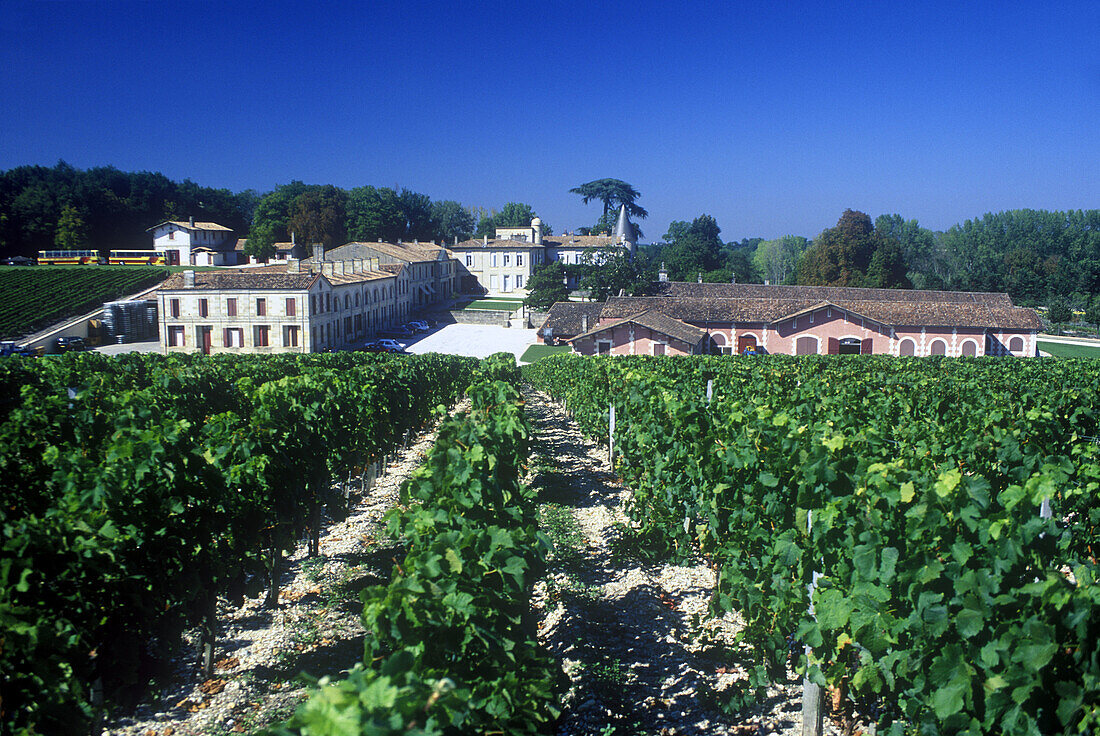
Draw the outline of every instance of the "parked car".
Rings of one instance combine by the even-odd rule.
[[[377,333],[383,336],[392,338],[411,337],[415,334],[413,330],[403,324],[385,329],[381,330]]]
[[[5,356],[19,355],[25,357],[35,357],[35,352],[25,347],[21,347],[12,341],[4,341],[0,343],[0,356],[7,357]]]
[[[85,350],[87,346],[83,337],[75,336],[69,336],[67,337],[58,337],[56,341],[56,347],[59,353]]]
[[[418,332],[428,332],[431,328],[425,320],[413,320],[408,323],[408,326],[413,328]]]
[[[395,340],[391,339],[380,339],[375,342],[388,352],[395,353],[405,354],[406,352],[405,348]]]

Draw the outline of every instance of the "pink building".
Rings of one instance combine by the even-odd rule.
[[[581,329],[576,331],[574,308],[554,306],[546,325],[560,325],[553,336],[567,340],[579,354],[628,354],[632,355],[761,353],[799,355],[820,354],[884,354],[898,356],[1036,355],[1036,337],[1043,324],[1034,310],[1014,306],[1007,294],[871,289],[829,287],[661,282],[654,285],[656,297],[613,297],[595,312],[586,312]],[[567,325],[573,326],[576,335],[568,335]]]

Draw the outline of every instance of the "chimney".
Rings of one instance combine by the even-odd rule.
[[[294,258],[290,258],[287,262],[287,273],[294,274],[301,273],[301,264],[299,260]]]
[[[764,281],[764,285],[769,286],[770,286],[770,279],[765,279]]]
[[[487,246],[487,235],[484,235],[483,238],[483,246]]]
[[[732,274],[731,279],[731,284],[736,284],[736,274]]]
[[[455,235],[454,238],[454,245],[457,246],[459,241],[457,235]]]
[[[588,314],[582,314],[581,319],[581,333],[583,334],[588,332]]]
[[[189,217],[189,225],[192,230],[195,226],[195,221],[193,215]]]
[[[190,289],[195,287],[195,270],[187,270],[183,272],[184,288]]]
[[[291,231],[290,235],[291,237],[291,241],[292,249],[296,244],[296,235],[294,231]]]
[[[700,272],[699,271],[697,278],[697,283],[703,283],[702,273]]]
[[[314,244],[314,259],[319,262],[326,261],[325,252],[325,247],[323,242]]]

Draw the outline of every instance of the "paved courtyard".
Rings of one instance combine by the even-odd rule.
[[[447,324],[417,338],[399,340],[407,347],[408,352],[419,354],[434,352],[463,355],[482,358],[498,352],[508,352],[514,354],[518,360],[529,345],[535,342],[537,335],[535,329],[522,329],[483,325]]]

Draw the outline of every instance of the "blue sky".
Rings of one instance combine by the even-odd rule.
[[[849,207],[875,215],[896,212],[939,230],[991,210],[1100,208],[1100,2],[545,3],[385,2],[341,3],[0,0],[0,170],[24,164],[112,165],[125,170],[150,170],[212,186],[265,191],[293,179],[343,186],[399,186],[469,205],[498,208],[508,201],[528,202],[559,232],[594,222],[599,212],[567,190],[592,178],[617,177],[635,185],[651,217],[641,223],[649,241],[664,233],[670,220],[716,216],[725,239],[819,233]]]

